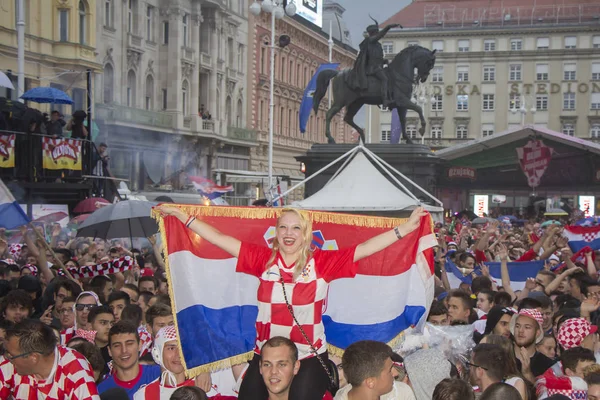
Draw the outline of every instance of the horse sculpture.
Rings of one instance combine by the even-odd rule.
[[[427,79],[431,70],[435,64],[435,52],[420,46],[409,46],[397,54],[385,70],[388,75],[389,85],[393,102],[389,109],[397,108],[402,128],[402,136],[408,144],[412,143],[406,132],[406,115],[408,110],[412,110],[418,113],[421,124],[419,131],[422,136],[425,132],[426,124],[422,108],[411,101],[413,84],[424,83]],[[357,130],[363,142],[365,141],[364,130],[354,123],[353,118],[364,104],[381,105],[382,100],[380,84],[375,77],[368,77],[368,89],[356,91],[347,86],[345,77],[353,71],[348,69],[343,71],[323,70],[317,77],[317,84],[313,99],[313,110],[317,113],[319,105],[326,93],[330,82],[333,78],[333,101],[331,107],[326,114],[326,135],[329,143],[336,143],[330,132],[330,121],[342,108],[346,106],[345,122]],[[417,73],[415,77],[415,69],[417,69]]]

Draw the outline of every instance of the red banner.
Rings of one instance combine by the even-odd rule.
[[[533,188],[538,187],[540,184],[541,178],[548,167],[552,156],[553,149],[543,144],[542,140],[530,140],[525,146],[516,149],[520,165],[527,178],[529,186]]]

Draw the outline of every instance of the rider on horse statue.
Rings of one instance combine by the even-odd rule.
[[[377,21],[371,17],[376,24],[370,25],[365,29],[368,35],[359,45],[359,53],[355,62],[352,73],[347,76],[347,83],[352,89],[368,90],[368,76],[374,76],[380,81],[381,86],[382,106],[387,107],[393,102],[389,95],[388,80],[387,75],[383,67],[389,61],[385,59],[382,46],[379,42],[387,33],[391,28],[401,27],[401,24],[391,24],[380,30]]]

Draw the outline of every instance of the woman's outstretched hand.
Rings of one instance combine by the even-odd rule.
[[[398,229],[403,237],[409,234],[414,231],[419,227],[421,218],[427,215],[426,210],[422,207],[418,207],[413,210],[407,222],[403,224],[398,226]]]
[[[168,216],[173,216],[177,218],[182,221],[183,221],[187,220],[188,216],[182,211],[178,208],[166,205],[161,205],[156,208],[161,214],[163,217]]]

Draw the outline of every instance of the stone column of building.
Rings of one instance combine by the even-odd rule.
[[[213,116],[213,120],[216,116],[217,106],[216,98],[217,99],[216,92],[217,94],[217,54],[211,54],[212,71],[210,72],[209,79],[209,95],[208,110]],[[210,11],[207,23],[210,25],[209,33],[210,37],[210,50],[216,50],[218,45],[217,36],[217,30],[215,10],[214,9]]]
[[[199,51],[200,45],[200,25],[202,22],[202,17],[199,3],[192,12],[192,20],[191,41],[190,46],[194,51],[193,57],[194,61],[194,66],[191,72],[189,98],[189,112],[193,121],[198,121],[200,126],[191,125],[195,130],[201,127],[201,119],[197,117],[199,106],[198,97],[199,99],[199,73],[200,55]]]

